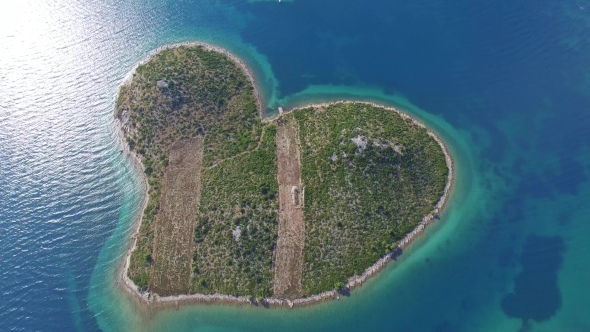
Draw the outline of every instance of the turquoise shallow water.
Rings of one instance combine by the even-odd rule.
[[[8,330],[152,331],[358,331],[406,330],[417,331],[588,331],[590,302],[588,245],[590,204],[590,137],[588,49],[590,30],[586,1],[532,1],[487,3],[428,1],[370,3],[353,0],[233,1],[119,1],[39,1],[0,4],[0,185],[0,290],[0,324]],[[118,85],[136,62],[157,46],[194,39],[217,44],[242,57],[257,73],[270,115],[279,106],[288,107],[304,103],[345,98],[370,100],[400,107],[425,122],[444,138],[456,160],[457,184],[441,222],[433,226],[400,259],[347,298],[299,310],[275,310],[212,306],[185,307],[155,315],[141,312],[114,284],[115,268],[122,258],[144,194],[139,173],[121,152],[112,116]]]

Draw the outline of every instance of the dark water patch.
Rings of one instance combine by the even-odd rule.
[[[434,326],[433,329],[434,332],[449,332],[454,331],[452,324],[447,320],[445,320]]]
[[[534,174],[529,174],[523,178],[519,188],[524,192],[527,192],[531,198],[538,199],[546,198],[550,199],[554,198],[554,190],[555,186],[552,186],[548,181],[548,179],[552,181],[554,180],[550,176],[544,177]]]
[[[564,250],[564,243],[562,238],[558,236],[551,237],[529,236],[521,254],[520,262],[523,271],[514,278],[514,291],[503,298],[501,305],[504,312],[509,317],[522,319],[525,325],[530,319],[538,322],[548,320],[561,308],[562,296],[558,286],[557,274],[562,264],[562,254]]]
[[[471,306],[472,302],[467,299],[462,299],[460,303],[460,308],[464,311],[468,311]]]
[[[503,224],[511,224],[526,221],[525,213],[522,207],[524,206],[525,200],[523,196],[513,195],[511,197],[507,198],[505,204],[502,206],[500,211],[497,215],[498,217],[493,219],[493,223],[495,223],[497,227],[504,227]]]
[[[556,221],[557,221],[557,224],[561,226],[566,226],[570,225],[573,219],[570,212],[563,212],[561,213],[560,213]]]
[[[498,254],[498,262],[499,266],[505,268],[503,267],[513,266],[515,263],[515,257],[514,252],[511,251],[513,250],[505,250],[507,251],[503,251]]]
[[[556,189],[565,194],[577,195],[579,190],[579,186],[583,183],[588,181],[587,175],[586,177],[584,166],[576,160],[572,158],[564,158],[560,159],[561,173],[559,177],[560,181]]]

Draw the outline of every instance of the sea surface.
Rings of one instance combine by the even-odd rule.
[[[0,331],[19,331],[567,331],[590,331],[590,11],[589,0],[453,1],[442,0],[384,1],[337,0],[250,1],[234,0],[23,0],[0,2]],[[244,59],[255,70],[270,115],[280,106],[287,107],[313,102],[346,98],[376,101],[403,109],[436,130],[448,144],[455,160],[457,180],[451,200],[441,219],[399,259],[349,297],[298,310],[196,305],[151,315],[135,305],[115,283],[115,271],[123,257],[144,195],[141,174],[123,152],[112,115],[119,84],[139,60],[153,49],[166,44],[197,40],[222,46]]]

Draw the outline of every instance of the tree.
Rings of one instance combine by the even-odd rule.
[[[338,281],[334,283],[334,289],[339,290],[343,289],[345,287],[345,283],[341,282],[342,281]]]

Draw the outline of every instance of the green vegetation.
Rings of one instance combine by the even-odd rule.
[[[205,50],[201,47],[179,47],[160,52],[148,62],[138,67],[130,84],[122,87],[118,98],[116,115],[121,118],[123,126],[127,128],[126,139],[129,145],[141,158],[150,188],[148,205],[145,209],[138,236],[136,251],[132,252],[129,273],[130,278],[142,289],[149,288],[150,272],[153,266],[152,257],[156,257],[153,247],[154,223],[160,207],[161,181],[168,162],[169,147],[178,140],[201,135],[205,135],[204,167],[210,166],[249,150],[254,150],[259,142],[263,126],[258,115],[252,85],[239,67],[230,59],[221,53]],[[226,206],[217,206],[221,211]],[[211,220],[212,227],[216,220]]]
[[[334,283],[334,289],[338,290],[342,290],[346,285],[344,282],[338,281]]]
[[[276,242],[278,201],[277,196],[275,140],[276,127],[271,125],[265,128],[260,147],[256,150],[225,161],[217,166],[203,171],[200,211],[195,234],[196,247],[193,264],[194,273],[193,292],[208,294],[215,292],[236,295],[255,294],[259,296],[272,296],[272,269],[273,249]]]
[[[401,117],[395,112],[365,104],[338,104],[322,109],[305,109],[291,114],[299,123],[301,147],[302,181],[305,187],[304,217],[306,224],[306,235],[304,257],[303,287],[308,295],[328,290],[340,285],[350,277],[361,273],[397,246],[397,242],[416,226],[424,216],[431,212],[443,193],[448,171],[442,150],[436,141],[427,134],[426,130]]]

